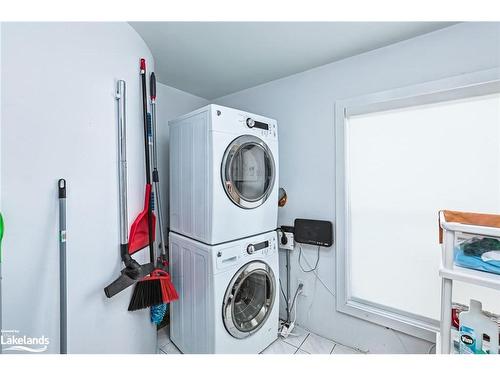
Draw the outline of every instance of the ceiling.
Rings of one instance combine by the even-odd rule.
[[[155,59],[157,79],[162,83],[210,100],[270,81],[407,39],[454,24],[447,22],[130,22],[131,26],[139,33],[149,47]]]

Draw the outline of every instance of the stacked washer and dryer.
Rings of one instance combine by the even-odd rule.
[[[217,105],[209,105],[170,122],[170,227],[169,246],[171,275],[180,298],[171,304],[170,317],[170,338],[183,353],[259,353],[276,339],[278,331],[279,295],[278,248],[276,231],[278,208],[278,134],[276,120]]]

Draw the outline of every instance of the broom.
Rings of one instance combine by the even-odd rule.
[[[171,281],[170,275],[166,272],[161,270],[156,270],[151,273],[151,275],[146,277],[136,284],[134,292],[128,308],[129,311],[133,311],[171,302],[178,299],[178,295]]]
[[[162,270],[157,269],[151,273],[151,275],[145,277],[135,285],[134,291],[128,308],[129,312],[150,307],[166,303],[178,299],[178,296],[172,283],[168,273]],[[149,186],[151,179],[150,172],[150,160],[151,152],[149,148],[151,133],[151,119],[147,112],[146,74],[146,64],[144,59],[141,59],[140,69],[142,88],[142,93],[144,128],[146,165],[146,179]],[[153,227],[152,219],[153,215],[152,211],[153,203],[150,195],[147,218],[148,218],[150,255],[151,262],[154,262],[153,241],[152,235]]]

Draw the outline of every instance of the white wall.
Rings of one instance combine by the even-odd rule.
[[[158,162],[159,166],[161,194],[164,214],[164,229],[166,235],[169,225],[168,221],[169,219],[168,209],[169,199],[169,161],[168,157],[169,153],[169,134],[168,121],[208,104],[208,100],[182,91],[160,83],[157,83],[157,117],[158,139]]]
[[[111,299],[104,297],[103,288],[118,276],[122,266],[119,253],[116,102],[114,96],[116,80],[123,79],[127,81],[129,223],[133,220],[143,205],[144,183],[143,131],[140,92],[139,59],[146,58],[151,72],[153,60],[149,50],[135,31],[127,23],[5,23],[2,32],[2,78],[1,201],[7,229],[4,241],[3,329],[15,329],[29,336],[45,336],[50,338],[49,353],[57,353],[59,349],[58,234],[58,208],[56,184],[58,178],[66,177],[68,185],[68,212],[69,352],[74,353],[153,353],[156,349],[155,327],[149,322],[149,310],[129,313],[127,309],[132,287]],[[166,124],[165,116],[192,109],[199,103],[189,95],[160,85],[158,96],[161,103],[160,124]],[[147,250],[138,255],[144,262],[148,257]]]
[[[215,103],[243,109],[278,119],[280,143],[280,185],[286,188],[289,198],[288,204],[279,211],[279,225],[292,225],[295,218],[300,217],[329,220],[334,222],[335,214],[334,106],[335,100],[438,79],[446,77],[500,66],[500,25],[496,23],[463,23],[451,27],[272,82],[217,99]],[[315,279],[314,275],[301,273],[297,263],[298,251],[292,254],[292,288],[296,286],[298,277],[305,281],[306,297],[299,297],[297,321],[314,332],[335,340],[373,352],[427,352],[430,346],[427,342],[336,312],[334,297]],[[335,291],[335,248],[321,250],[319,273],[321,278],[331,290]],[[315,259],[315,249],[305,247],[305,256],[311,264]]]

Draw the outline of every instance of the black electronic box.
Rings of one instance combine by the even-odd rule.
[[[304,219],[295,219],[294,226],[294,241],[301,243],[327,247],[331,246],[333,242],[333,232],[332,223],[328,221]]]

